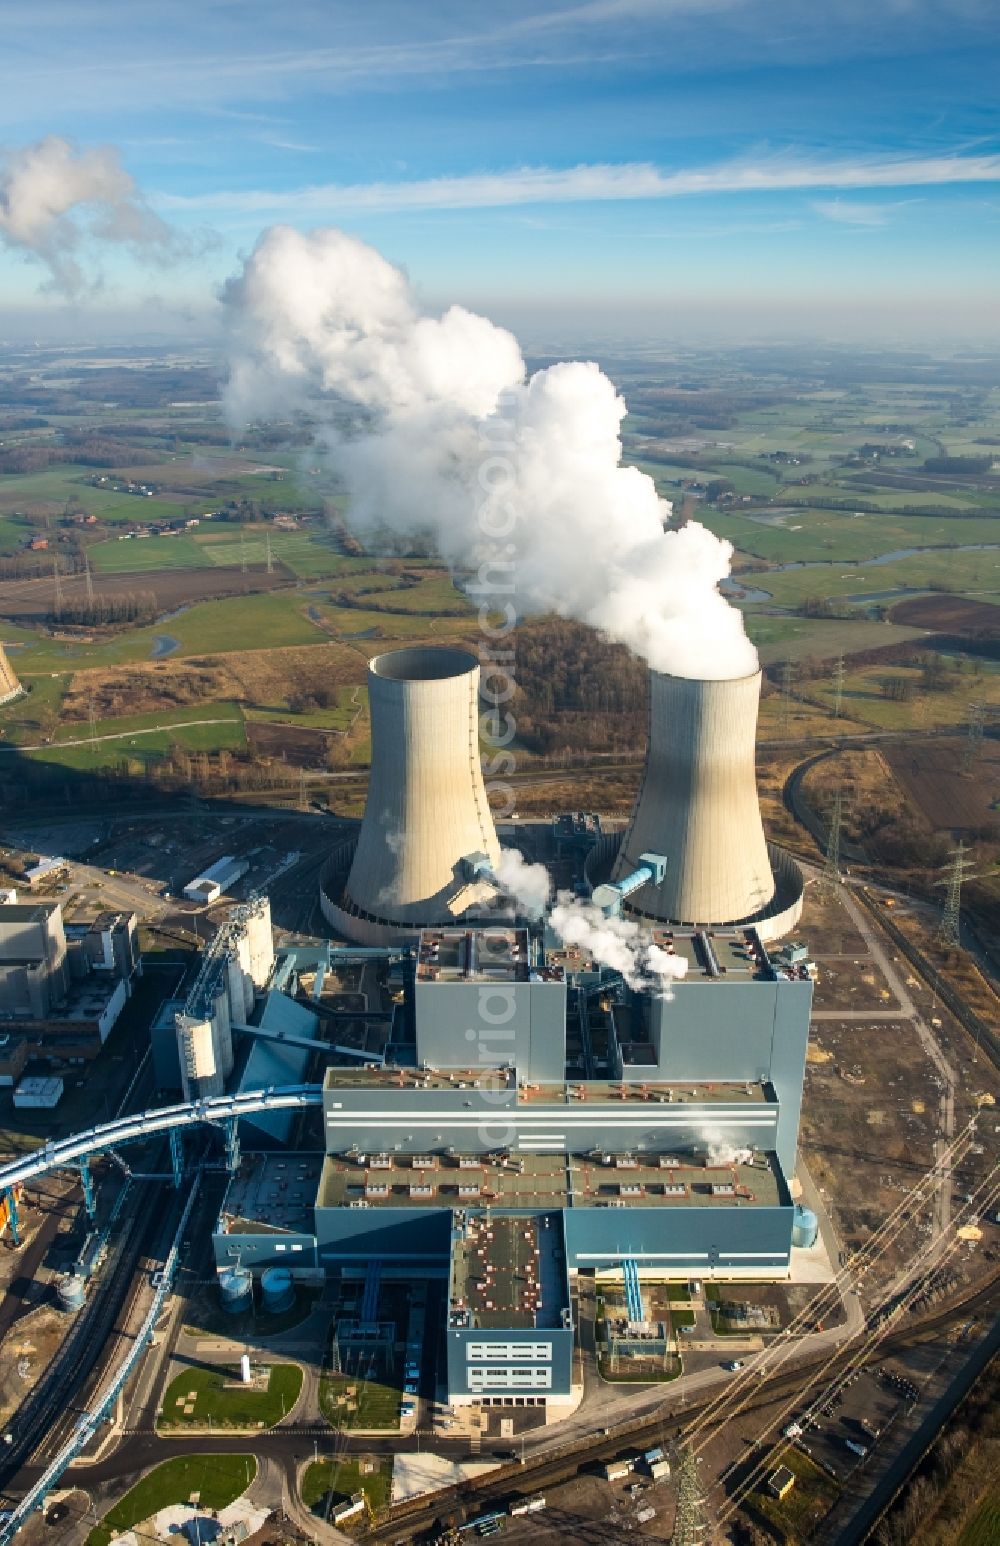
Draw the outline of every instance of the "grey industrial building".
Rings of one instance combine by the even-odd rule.
[[[643,1278],[784,1279],[795,1249],[810,1239],[794,1203],[797,1142],[813,984],[804,946],[770,954],[766,942],[788,932],[801,912],[802,878],[794,864],[763,839],[752,761],[760,676],[719,683],[652,677],[649,757],[630,826],[621,836],[580,813],[553,824],[554,861],[571,865],[592,917],[639,932],[677,979],[642,982],[603,963],[595,948],[565,944],[547,923],[496,912],[505,895],[500,852],[478,765],[476,660],[460,650],[419,648],[375,658],[371,667],[373,761],[368,806],[357,844],[337,853],[324,877],[320,903],[333,931],[357,942],[284,951],[242,1022],[226,1011],[228,1069],[215,1074],[241,1090],[323,1077],[322,1147],[300,1148],[293,1123],[252,1140],[270,1154],[245,1155],[226,1195],[213,1239],[217,1265],[256,1271],[283,1265],[304,1276],[335,1270],[365,1281],[365,1305],[374,1329],[380,1277],[432,1275],[446,1283],[447,1390],[450,1401],[563,1405],[571,1398],[574,1337],[571,1296],[577,1273],[611,1274],[631,1288],[631,1319],[640,1323]]]

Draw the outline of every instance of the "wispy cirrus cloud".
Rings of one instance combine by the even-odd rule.
[[[765,192],[824,191],[926,187],[1000,182],[1000,154],[945,154],[921,157],[893,156],[822,160],[796,153],[764,154],[707,167],[665,171],[651,163],[586,164],[568,168],[522,167],[504,171],[406,181],[382,181],[358,184],[321,183],[294,189],[218,190],[191,196],[161,193],[152,200],[161,209],[321,217],[335,213],[464,209],[543,204],[655,200],[699,195]],[[830,200],[824,214],[839,205],[844,219],[853,211],[873,208],[860,203]]]
[[[914,200],[900,200],[887,203],[876,203],[858,200],[833,199],[815,200],[810,204],[814,212],[833,222],[861,229],[875,229],[887,226],[896,211],[918,201]]]

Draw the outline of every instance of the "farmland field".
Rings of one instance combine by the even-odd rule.
[[[887,748],[886,757],[896,778],[933,829],[951,831],[991,827],[1000,833],[1000,744],[985,739],[973,767],[963,772],[963,757],[967,749],[967,741],[955,739],[934,741]]]

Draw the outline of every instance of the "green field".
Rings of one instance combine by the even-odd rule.
[[[699,510],[697,519],[709,529],[733,542],[738,551],[776,563],[819,561],[859,561],[902,549],[1000,542],[1000,519],[991,516],[962,518],[909,516],[802,509],[785,512],[779,524],[766,524],[747,515],[704,508]],[[948,563],[947,551],[934,555],[938,562]]]
[[[955,594],[988,597],[1000,593],[1000,550],[983,552],[926,553],[867,568],[848,565],[839,560],[817,567],[756,575],[750,580],[769,593],[775,604],[792,607],[811,597],[837,598],[851,596],[880,598],[884,593],[904,590],[926,591],[942,585]]]
[[[324,1373],[320,1386],[320,1409],[329,1423],[341,1429],[397,1430],[399,1426],[401,1389],[395,1385],[339,1374]]]
[[[175,1378],[164,1395],[158,1422],[162,1429],[187,1426],[252,1429],[269,1428],[277,1424],[292,1411],[301,1391],[304,1371],[298,1365],[287,1363],[271,1365],[267,1389],[262,1390],[241,1386],[238,1366],[195,1366]]]
[[[302,1478],[301,1491],[303,1500],[310,1509],[325,1518],[330,1510],[328,1506],[347,1500],[357,1492],[364,1491],[370,1512],[376,1514],[388,1506],[391,1498],[392,1459],[379,1462],[376,1471],[362,1475],[359,1461],[345,1459],[341,1461],[322,1461],[309,1465]]]
[[[987,1498],[981,1503],[973,1517],[967,1523],[957,1541],[957,1546],[995,1546],[1000,1539],[1000,1490],[994,1487]]]
[[[89,562],[95,573],[142,573],[168,568],[197,568],[207,566],[208,561],[202,548],[187,533],[169,537],[132,538],[123,540],[113,539],[95,544],[88,549]]]
[[[257,1475],[257,1461],[251,1454],[197,1455],[169,1460],[153,1469],[105,1515],[101,1524],[87,1535],[86,1546],[108,1546],[114,1537],[129,1530],[167,1507],[188,1502],[194,1493],[198,1495],[200,1509],[207,1511],[223,1509],[244,1493]]]
[[[0,474],[0,513],[18,512],[62,514],[68,502],[76,510],[94,514],[104,521],[137,523],[160,519],[172,519],[198,513],[200,501],[189,498],[183,502],[158,495],[150,498],[116,492],[106,487],[92,485],[88,480],[95,475],[95,468],[72,464],[52,466],[42,472],[20,475]]]
[[[795,1485],[782,1500],[775,1499],[762,1487],[751,1491],[745,1503],[752,1512],[759,1513],[779,1533],[778,1538],[791,1541],[807,1539],[817,1523],[829,1509],[838,1493],[838,1486],[813,1461],[795,1449],[787,1448],[774,1454],[774,1469],[783,1464],[795,1475]]]

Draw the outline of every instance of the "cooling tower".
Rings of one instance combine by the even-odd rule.
[[[662,881],[641,886],[629,899],[628,910],[659,921],[687,925],[720,925],[753,920],[763,938],[773,938],[791,928],[801,909],[801,877],[792,862],[766,843],[759,810],[755,769],[755,736],[761,673],[730,680],[698,680],[651,673],[649,742],[644,775],[633,814],[611,875],[619,880],[638,867],[644,852],[662,854],[667,861]]]
[[[475,655],[458,648],[413,647],[374,657],[370,664],[368,681],[372,742],[370,779],[365,814],[343,895],[320,894],[324,914],[335,929],[356,940],[378,944],[412,937],[421,927],[450,922],[496,895],[491,885],[465,879],[460,861],[484,853],[494,867],[499,863],[499,846],[481,772],[479,745],[479,666]]]
[[[18,697],[23,691],[18,679],[2,646],[0,646],[0,704],[4,704]]]

